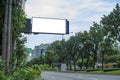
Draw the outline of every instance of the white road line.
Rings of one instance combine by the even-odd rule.
[[[99,79],[93,78],[90,79],[94,80],[98,80]]]

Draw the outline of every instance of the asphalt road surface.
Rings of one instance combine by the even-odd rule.
[[[80,74],[76,73],[68,73],[54,72],[43,72],[42,75],[42,79],[45,80],[120,80],[120,76],[118,75],[103,75],[89,74],[82,74],[78,73]]]

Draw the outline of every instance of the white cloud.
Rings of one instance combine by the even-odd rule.
[[[60,1],[58,0],[52,1],[48,0],[30,0],[32,1],[29,0],[28,4],[26,4],[26,13],[28,13],[28,16],[53,16],[59,13],[58,11],[58,7],[57,6]],[[57,2],[58,1],[58,4]]]
[[[70,18],[71,19],[77,16],[78,12],[77,6],[74,5],[76,4],[73,4],[67,1],[63,0],[56,0],[52,1],[48,0],[34,0],[36,1],[31,0],[30,2],[29,0],[26,4],[26,9],[25,10],[27,14],[27,16],[33,17],[32,16],[48,17],[57,17]],[[79,13],[80,15],[80,12]]]
[[[101,16],[103,15],[97,14],[99,15],[94,15],[86,18],[81,20],[87,23],[88,22],[98,22],[98,24],[101,19],[100,15]]]
[[[111,10],[111,7],[114,7],[110,5],[113,5],[106,2],[104,2],[100,0],[73,0],[75,1],[71,0],[53,0],[55,1],[47,0],[28,0],[28,2],[26,4],[26,9],[25,9],[28,16],[33,17],[33,16],[46,17],[57,17],[61,18],[74,19],[78,19],[79,14],[80,15],[84,16],[82,15],[86,15],[86,13],[93,13],[88,11],[90,11],[97,12],[101,13],[99,12],[107,12]],[[92,14],[91,15],[92,17]]]

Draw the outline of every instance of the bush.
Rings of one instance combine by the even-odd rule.
[[[2,70],[1,72],[0,70],[0,80],[6,80],[7,78]]]
[[[0,80],[40,80],[40,75],[43,70],[47,69],[47,65],[39,65],[35,64],[37,65],[33,65],[30,67],[26,67],[18,68],[15,70],[11,72],[6,75],[2,72],[4,71],[0,71]]]
[[[109,69],[104,69],[105,72],[112,71],[120,70],[119,68],[107,68]]]
[[[30,67],[26,67],[28,68],[23,68],[15,71],[15,73],[14,71],[12,75],[10,75],[10,80],[19,80],[17,79],[22,80],[32,80],[37,79],[40,75],[41,71],[39,70],[34,69]]]

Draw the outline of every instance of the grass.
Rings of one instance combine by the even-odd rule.
[[[104,69],[104,71],[103,71],[99,69],[95,69],[83,70],[79,70],[74,71],[72,70],[62,71],[58,70],[60,71],[56,70],[53,70],[53,71],[61,72],[74,73],[78,73],[91,74],[104,74],[108,75],[106,74],[111,75],[120,75],[120,68],[106,68],[108,69]],[[51,70],[51,71],[52,71],[52,70]]]
[[[96,70],[91,69],[86,71],[75,71],[79,73],[84,73],[97,74],[107,74],[116,75],[120,75],[120,69],[118,68],[107,68],[109,69],[104,69],[104,71],[103,71],[99,69],[94,69]]]
[[[103,72],[106,74],[113,74],[120,75],[120,70],[115,70],[111,71]]]

